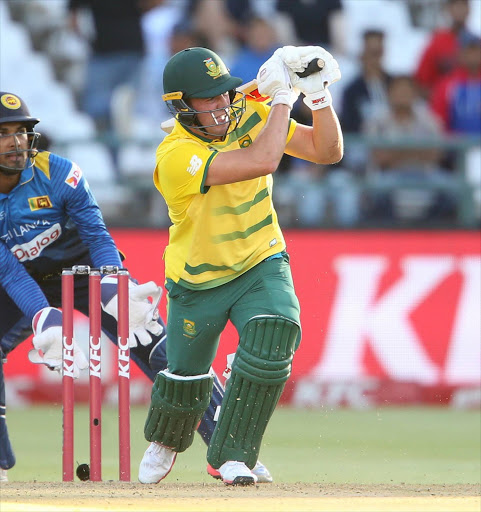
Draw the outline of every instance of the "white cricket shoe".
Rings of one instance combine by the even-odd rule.
[[[257,476],[257,483],[271,483],[273,482],[273,478],[266,466],[265,466],[259,461],[257,461],[257,462],[253,469],[251,470],[254,475]]]
[[[227,485],[252,485],[257,483],[257,476],[253,474],[251,470],[246,466],[244,462],[236,461],[227,461],[218,469],[223,481]]]
[[[168,475],[174,464],[177,454],[175,451],[156,442],[152,442],[147,449],[140,464],[138,478],[141,483],[146,484],[154,484],[158,483]]]
[[[265,466],[258,460],[256,464],[251,471],[257,478],[257,484],[266,483],[273,483],[273,478],[266,466]],[[216,479],[222,479],[222,478],[218,470],[214,469],[209,463],[207,466],[207,471],[209,475]]]
[[[5,469],[0,468],[0,482],[8,482],[7,470]]]

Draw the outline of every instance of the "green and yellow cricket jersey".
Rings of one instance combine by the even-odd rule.
[[[270,108],[266,104],[247,99],[247,107],[237,129],[227,136],[226,140],[212,142],[192,134],[177,121],[171,133],[164,139],[157,149],[154,176],[155,185],[166,201],[172,225],[169,230],[169,243],[164,253],[166,278],[190,289],[209,289],[234,279],[268,257],[285,250],[285,243],[272,202],[273,176],[269,175],[250,180],[224,185],[206,186],[205,182],[210,164],[220,152],[248,147],[256,138],[265,124]],[[291,119],[287,140],[291,139],[297,123]]]

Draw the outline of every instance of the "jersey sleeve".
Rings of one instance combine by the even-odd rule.
[[[154,174],[154,182],[156,187],[166,200],[167,204],[179,202],[189,196],[205,193],[209,189],[205,185],[208,169],[212,161],[219,153],[194,142],[183,142],[183,144],[174,146],[170,151],[158,158],[157,165]]]
[[[29,275],[24,267],[10,251],[4,242],[0,242],[0,283],[10,297],[20,310],[31,320],[38,311],[43,308],[49,306],[47,299],[36,281]]]
[[[78,165],[66,159],[62,159],[59,171],[53,174],[52,178],[55,191],[67,214],[77,227],[80,237],[89,249],[93,264],[97,267],[104,265],[114,265],[121,266],[120,256],[113,240],[106,227],[100,208],[91,191],[86,179]]]

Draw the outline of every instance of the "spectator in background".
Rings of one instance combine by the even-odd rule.
[[[187,4],[185,10],[185,17],[191,21],[195,30],[205,38],[207,42],[206,46],[210,48],[223,57],[223,59],[229,62],[238,51],[239,47],[241,24],[242,19],[234,19],[230,12],[228,2],[224,0],[187,0]]]
[[[72,29],[77,32],[81,32],[78,16],[81,9],[88,9],[92,16],[95,32],[94,38],[91,42],[91,52],[87,64],[85,88],[81,99],[82,107],[95,121],[99,132],[106,132],[111,129],[111,120],[110,103],[113,90],[120,84],[135,81],[138,76],[139,68],[144,52],[144,43],[141,24],[141,16],[144,8],[150,8],[155,4],[155,0],[115,0],[115,2],[107,2],[95,0],[69,0],[68,5],[70,16],[69,22]]]
[[[343,92],[341,107],[341,125],[345,133],[357,134],[361,132],[368,119],[379,116],[388,109],[387,89],[390,77],[383,67],[383,63],[385,36],[384,32],[376,29],[368,29],[363,33],[362,42],[362,47],[359,58],[360,72],[347,85]],[[346,148],[344,163],[346,167],[360,174],[365,172],[367,156],[367,147],[360,141],[352,141]]]
[[[280,45],[275,25],[267,19],[255,16],[246,19],[242,37],[243,41],[243,46],[235,56],[230,67],[230,72],[235,76],[242,78],[243,82],[246,83],[256,78],[257,73],[262,64],[269,58]]]
[[[151,49],[147,54],[142,65],[142,70],[139,77],[138,86],[134,92],[135,97],[134,108],[134,115],[147,122],[150,128],[159,127],[161,122],[171,117],[162,99],[163,89],[163,83],[162,78],[165,65],[172,55],[185,48],[192,47],[207,46],[207,40],[195,29],[189,20],[180,21],[168,30],[165,46]]]
[[[431,220],[455,214],[454,204],[456,189],[456,180],[441,169],[440,164],[442,156],[438,140],[442,133],[439,121],[430,111],[418,91],[412,76],[400,75],[392,78],[388,91],[389,107],[388,111],[367,121],[363,132],[377,142],[380,138],[381,145],[372,147],[370,173],[372,195],[368,197],[367,213],[379,219],[416,220]]]
[[[459,64],[453,71],[446,75],[434,89],[431,99],[431,109],[442,120],[445,131],[458,134],[481,135],[481,38],[465,32],[460,38]]]
[[[341,122],[344,132],[351,133],[357,133],[361,131],[363,123],[371,117],[375,117],[387,109],[387,90],[389,78],[388,73],[384,70],[382,61],[384,53],[384,46],[385,36],[384,32],[377,30],[366,30],[363,35],[363,44],[359,61],[361,67],[360,72],[345,88],[342,98],[342,113]]]
[[[446,11],[448,19],[448,26],[434,31],[431,38],[423,52],[416,71],[415,76],[417,82],[421,88],[421,92],[425,98],[429,98],[433,89],[445,75],[451,71],[456,65],[460,40],[465,35],[470,33],[466,25],[469,14],[469,0],[446,0]]]
[[[345,53],[345,46],[344,13],[341,0],[300,0],[296,1],[288,0],[277,0],[276,7],[277,11],[284,13],[292,20],[298,40],[298,44],[309,45],[318,45],[324,47],[332,53],[339,55]]]

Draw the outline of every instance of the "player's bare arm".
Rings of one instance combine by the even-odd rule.
[[[342,160],[344,148],[342,132],[338,118],[331,106],[324,109],[312,112],[313,120],[313,127],[309,126],[298,124],[292,137],[286,147],[286,153],[292,156],[319,164],[332,164]]]
[[[304,94],[303,100],[312,112],[313,126],[298,125],[286,148],[286,153],[299,158],[321,164],[330,164],[338,162],[343,157],[343,138],[338,118],[332,106],[332,99],[328,87],[333,83],[341,79],[341,75],[338,63],[331,54],[321,47],[315,46],[296,47],[292,46],[286,46],[277,50],[274,54],[279,56],[287,67],[293,87],[297,89]],[[322,63],[322,69],[307,76],[305,72],[312,62]]]
[[[218,154],[210,165],[205,183],[209,186],[238,182],[255,178],[275,172],[285,150],[289,121],[290,109],[287,105],[279,103],[271,109],[267,122],[261,132],[252,145],[244,149],[240,149]]]
[[[257,78],[259,92],[272,98],[271,109],[266,124],[252,145],[247,148],[219,153],[210,165],[205,183],[209,186],[231,183],[248,180],[273,173],[277,168],[284,152],[288,133],[290,111],[298,95],[293,89],[287,68],[280,57],[274,55],[260,68]],[[191,103],[196,110],[206,105],[200,104],[203,100],[192,98]],[[218,108],[222,99],[214,106]],[[224,101],[228,102],[228,97],[224,97]]]

